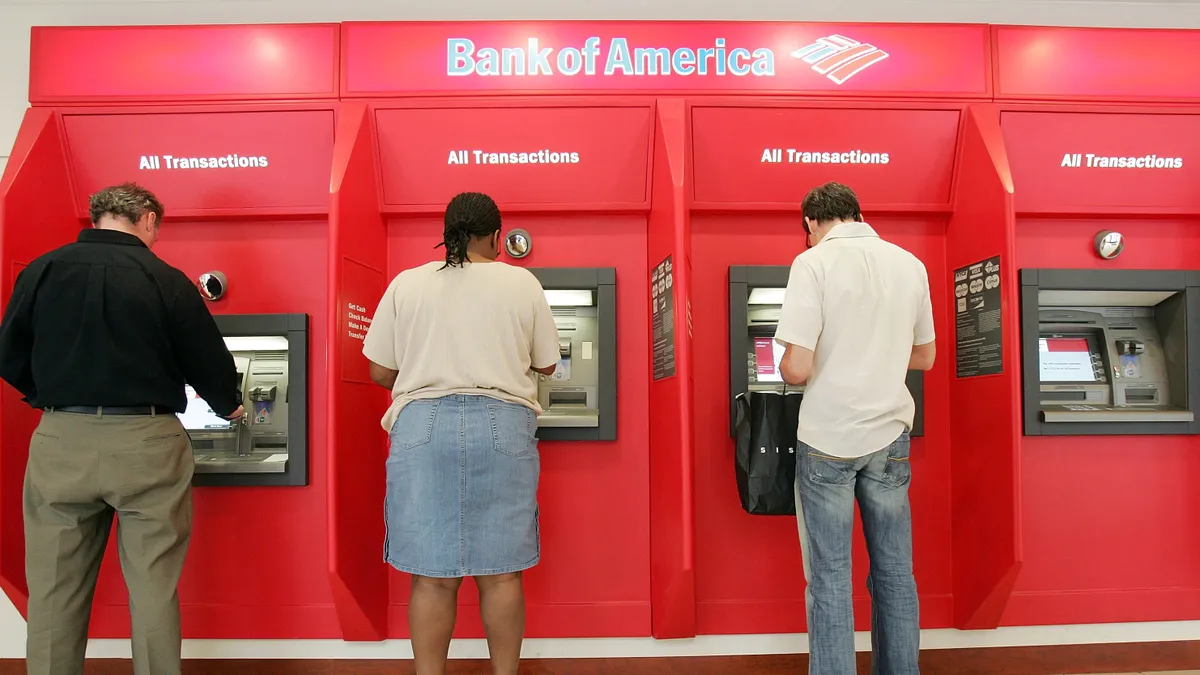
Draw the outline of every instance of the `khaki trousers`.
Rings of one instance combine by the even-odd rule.
[[[181,671],[181,632],[177,586],[185,560],[192,522],[191,481],[195,466],[188,436],[175,415],[136,416],[92,415],[46,411],[32,437],[24,487],[24,522],[26,542],[26,572],[29,587],[27,665],[28,675],[82,675],[96,580],[115,515],[120,562],[129,595],[134,675],[179,675]]]

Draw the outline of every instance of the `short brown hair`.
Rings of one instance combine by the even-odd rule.
[[[136,223],[148,212],[156,213],[156,222],[161,223],[164,211],[162,204],[153,193],[135,183],[131,182],[105,188],[93,194],[89,201],[89,213],[93,225],[97,225],[103,216],[122,217],[126,218],[132,223]]]
[[[848,186],[835,182],[829,182],[810,191],[802,202],[802,216],[808,218],[819,223],[842,220],[847,221],[862,221],[862,216],[859,203],[856,195]]]

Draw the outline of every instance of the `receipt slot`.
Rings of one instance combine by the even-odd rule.
[[[774,341],[790,270],[789,266],[731,266],[729,270],[730,420],[730,433],[735,434],[736,416],[735,398],[740,394],[749,391],[784,391],[784,383],[778,367],[784,348]],[[915,414],[910,436],[915,437],[923,436],[923,395],[924,373],[920,371],[908,371],[906,384],[915,402]]]
[[[235,361],[245,414],[241,419],[232,422],[217,416],[191,386],[186,387],[188,406],[179,417],[190,438],[195,458],[195,486],[302,486],[308,483],[307,434],[307,348],[308,316],[303,314],[279,314],[275,315],[214,315],[215,320]]]
[[[544,440],[615,440],[617,432],[616,403],[616,276],[614,268],[531,268],[546,293],[559,334],[559,362],[553,375],[539,375],[538,400],[544,412],[538,418],[538,438]]]
[[[1200,403],[1200,282],[1198,271],[1023,269],[1020,273],[1023,368],[1024,426],[1025,435],[1127,435],[1200,433],[1197,410]]]

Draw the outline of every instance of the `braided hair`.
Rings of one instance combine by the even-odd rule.
[[[457,195],[450,201],[445,211],[443,239],[435,248],[443,246],[446,248],[446,262],[441,269],[452,266],[462,267],[468,259],[467,247],[471,240],[488,237],[501,229],[501,214],[495,202],[486,194],[474,192],[465,192]]]

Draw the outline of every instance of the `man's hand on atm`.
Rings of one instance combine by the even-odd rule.
[[[242,417],[245,411],[243,406],[239,405],[235,411],[229,415],[225,417],[225,419],[232,420],[236,420]]]

